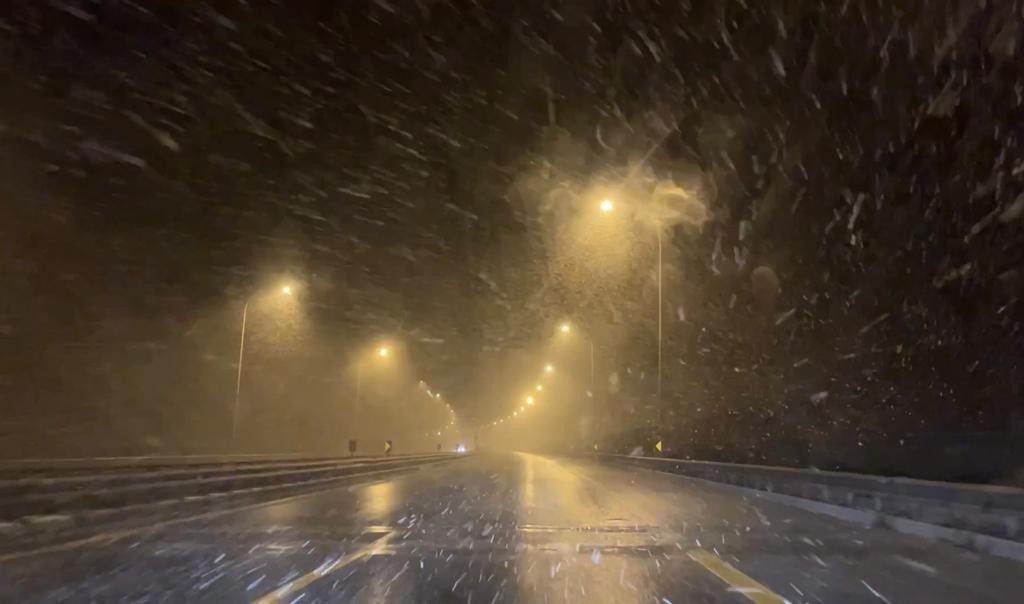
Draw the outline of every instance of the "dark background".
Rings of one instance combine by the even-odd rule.
[[[675,454],[737,461],[808,465],[955,478],[999,478],[1015,472],[1022,432],[1021,231],[1023,210],[1021,2],[612,2],[178,2],[9,2],[0,15],[0,453],[7,457],[219,451],[230,422],[240,312],[246,298],[286,277],[300,284],[301,318],[254,322],[246,376],[247,451],[341,451],[351,395],[353,355],[383,333],[404,343],[405,372],[375,395],[403,412],[420,379],[446,394],[467,431],[504,415],[558,319],[570,315],[598,341],[598,416],[591,432],[566,430],[560,441],[573,447],[632,447],[661,437]],[[700,183],[707,219],[665,227],[663,393],[655,398],[656,279],[649,236],[628,258],[630,270],[619,281],[560,267],[557,234],[577,207],[556,192],[607,174],[625,178],[638,164],[649,178]]]

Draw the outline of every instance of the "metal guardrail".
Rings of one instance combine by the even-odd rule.
[[[97,467],[65,469],[61,468],[45,469],[41,468],[25,471],[0,469],[0,500],[9,493],[29,490],[33,492],[77,488],[106,488],[129,484],[142,484],[194,477],[238,476],[263,472],[277,471],[282,472],[319,467],[331,467],[377,463],[381,461],[431,458],[433,455],[415,456],[404,456],[369,458],[350,458],[283,461],[262,461],[151,466]]]
[[[346,458],[299,460],[249,459],[244,464],[235,459],[179,465],[168,465],[165,461],[144,467],[136,465],[108,466],[78,466],[67,472],[67,468],[46,468],[40,465],[34,471],[0,477],[0,520],[9,521],[24,517],[45,514],[63,514],[119,508],[170,500],[178,500],[272,487],[285,487],[328,482],[371,472],[395,471],[455,459],[456,454],[428,454],[370,458]]]
[[[122,535],[155,526],[165,526],[308,493],[346,483],[362,482],[457,459],[462,456],[451,453],[384,457],[316,458],[262,456],[190,458],[186,464],[175,458],[126,458],[73,460],[70,464],[47,465],[43,460],[14,468],[9,464],[0,468],[0,496],[0,524],[4,538],[0,540],[0,561],[16,559]]]
[[[23,472],[27,473],[38,472],[49,473],[67,471],[136,468],[143,469],[181,467],[207,465],[244,465],[256,463],[278,463],[355,460],[362,459],[386,459],[383,455],[369,456],[365,455],[347,456],[318,456],[299,453],[285,454],[239,454],[205,455],[150,456],[93,457],[71,458],[37,458],[4,460],[0,461],[0,477],[13,473]],[[434,453],[393,454],[389,458],[412,457],[420,457]]]

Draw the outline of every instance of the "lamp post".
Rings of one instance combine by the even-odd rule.
[[[238,363],[237,364],[236,387],[232,415],[231,447],[234,451],[237,440],[237,435],[240,404],[240,393],[245,347],[245,338],[247,323],[247,315],[249,306],[252,300],[252,295],[245,302],[242,313],[240,335]],[[280,293],[290,297],[293,293],[293,288],[289,283],[280,288]]]
[[[660,223],[656,225],[658,248],[657,279],[658,291],[658,298],[657,302],[658,306],[657,355],[657,391],[656,400],[660,410],[662,394],[662,335],[663,317],[662,288],[663,273],[662,268],[662,239],[661,226]]]
[[[657,401],[660,407],[662,393],[662,350],[663,314],[663,254],[662,225],[660,219],[655,224],[657,240],[657,344],[657,367],[656,390]],[[607,214],[614,211],[616,205],[609,199],[603,199],[598,206],[599,213]]]
[[[356,372],[356,383],[352,423],[353,436],[358,435],[358,427],[359,411],[361,399],[361,388],[363,368],[365,363],[365,359],[361,358],[357,361]],[[380,359],[388,359],[391,355],[391,349],[386,346],[379,346],[375,352],[375,356]]]
[[[592,336],[586,332],[582,332],[587,341],[589,349],[589,387],[592,397],[595,396],[595,348]],[[564,334],[568,334],[573,331],[572,324],[568,322],[563,322],[559,328],[560,332]]]
[[[234,400],[232,415],[232,429],[231,436],[232,450],[234,450],[236,441],[237,433],[238,416],[240,401],[240,390],[244,355],[245,333],[249,301],[246,299],[243,309],[241,324],[241,330],[238,361],[237,366],[236,389]]]

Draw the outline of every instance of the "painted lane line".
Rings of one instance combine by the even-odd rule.
[[[770,590],[766,587],[740,571],[721,558],[705,550],[694,550],[687,553],[689,557],[700,564],[706,569],[730,586],[731,590],[739,593],[755,604],[782,604],[788,602]]]
[[[324,564],[265,595],[253,601],[252,604],[279,604],[283,602],[289,602],[289,597],[304,589],[320,579],[334,572],[361,560],[383,552],[394,533],[392,532],[381,537],[372,542],[361,547],[355,551],[332,562]]]

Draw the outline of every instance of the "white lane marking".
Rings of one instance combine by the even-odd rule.
[[[278,604],[288,601],[288,597],[296,594],[316,581],[333,572],[341,569],[353,563],[381,552],[395,533],[389,533],[362,547],[351,553],[331,562],[323,564],[312,571],[296,578],[271,592],[253,601],[253,604]]]

